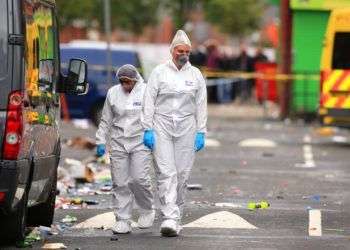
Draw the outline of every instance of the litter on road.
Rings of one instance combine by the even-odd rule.
[[[187,184],[187,189],[190,190],[202,190],[202,188],[203,188],[201,184]]]
[[[266,209],[271,206],[270,205],[267,201],[262,201],[260,202],[249,202],[247,206],[249,210],[264,209]]]
[[[215,206],[218,207],[222,207],[237,208],[242,208],[242,205],[231,203],[215,203]]]
[[[73,216],[67,215],[60,221],[63,223],[72,223],[77,221],[77,218]]]
[[[92,139],[88,137],[82,137],[78,136],[71,139],[67,140],[66,145],[70,147],[78,149],[82,149],[93,150],[96,146],[95,140]]]

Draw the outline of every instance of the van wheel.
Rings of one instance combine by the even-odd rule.
[[[96,127],[98,127],[100,121],[102,116],[103,105],[105,105],[101,102],[99,103],[98,103],[92,108],[91,117],[92,120]]]
[[[0,241],[3,242],[9,242],[20,241],[24,240],[25,236],[26,229],[27,215],[27,208],[28,198],[26,190],[23,195],[22,199],[17,205],[16,211],[9,215],[2,215],[0,218],[1,221],[0,226]]]
[[[56,188],[57,186],[57,170],[55,170],[55,173],[53,177],[53,181],[51,182],[51,186],[49,195],[46,201],[45,202],[32,207],[28,208],[28,225],[33,226],[40,226],[38,225],[46,226],[50,227],[53,221],[55,208],[55,202],[57,190]]]

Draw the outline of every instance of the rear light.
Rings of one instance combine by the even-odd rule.
[[[0,192],[0,203],[4,201],[5,199],[5,194],[7,193],[3,192]]]
[[[3,158],[7,160],[13,160],[17,159],[19,151],[22,134],[23,127],[22,116],[22,95],[20,91],[15,91],[10,93],[8,100],[6,123],[4,140],[3,145]]]

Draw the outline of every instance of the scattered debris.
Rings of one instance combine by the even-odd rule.
[[[92,139],[88,137],[82,137],[78,136],[68,140],[66,143],[67,146],[78,149],[84,149],[93,150],[96,146],[95,140]]]
[[[249,210],[253,210],[252,211],[256,209],[266,209],[271,206],[270,205],[267,201],[262,201],[260,202],[249,202],[247,206]]]
[[[322,127],[315,130],[315,131],[318,135],[323,136],[331,136],[335,134],[336,132],[336,130],[334,128],[330,127]]]
[[[187,184],[187,189],[190,190],[202,190],[202,185],[200,184]]]
[[[62,223],[66,223],[70,224],[77,221],[77,218],[73,216],[69,215],[66,215],[61,221]]]
[[[267,152],[263,152],[262,156],[265,157],[272,157],[275,155],[273,153]]]
[[[109,165],[110,163],[110,157],[108,153],[107,153],[102,156],[97,158],[97,162],[102,164],[106,164]]]
[[[88,129],[90,126],[89,120],[87,119],[72,119],[72,121],[73,125],[77,128],[84,129]]]
[[[229,172],[227,173],[233,174],[237,174],[237,171],[233,170],[229,170]]]
[[[314,201],[319,202],[322,200],[320,199],[326,199],[327,197],[326,195],[320,196],[322,195],[312,195],[310,196],[302,196],[302,199],[310,199]]]
[[[51,227],[41,226],[39,226],[38,229],[39,230],[41,235],[45,238],[50,235],[54,235],[54,234]]]
[[[238,208],[242,208],[242,205],[231,203],[215,203],[215,206],[219,207],[223,207]]]
[[[118,237],[115,235],[114,235],[109,239],[112,241],[118,241]]]
[[[67,247],[62,243],[46,243],[43,247],[42,245],[42,249],[67,249]]]
[[[20,241],[16,242],[16,247],[19,248],[25,248],[32,247],[32,245],[33,243],[41,240],[41,234],[38,228],[36,227],[27,235],[23,241]]]
[[[32,248],[32,242],[31,242],[24,240],[25,241],[20,241],[16,242],[16,248]]]

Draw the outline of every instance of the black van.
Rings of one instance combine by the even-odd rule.
[[[0,244],[6,240],[19,240],[24,238],[26,225],[51,225],[54,213],[56,190],[57,168],[60,156],[60,139],[59,130],[60,108],[60,93],[66,93],[79,95],[87,92],[88,86],[86,82],[87,76],[87,66],[84,60],[70,59],[67,76],[63,76],[60,72],[59,44],[55,0],[0,0],[0,149]]]

